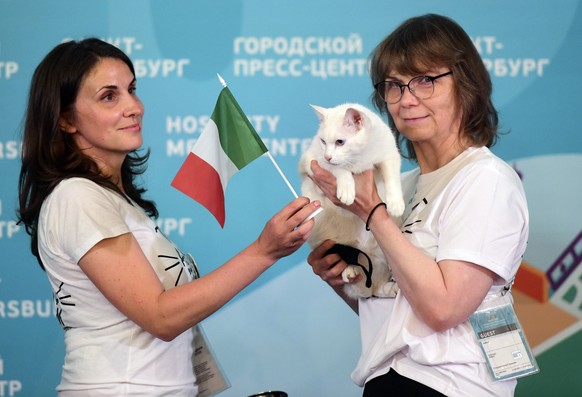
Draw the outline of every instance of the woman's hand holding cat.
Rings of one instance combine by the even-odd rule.
[[[335,205],[347,209],[359,217],[365,222],[370,212],[378,203],[382,201],[378,193],[376,185],[374,181],[373,170],[367,170],[360,174],[354,175],[356,196],[353,204],[347,206],[338,199],[336,194],[337,188],[336,180],[333,174],[319,166],[316,160],[311,161],[311,169],[313,173],[311,178],[323,192],[330,201]]]
[[[307,261],[312,267],[313,272],[321,278],[331,286],[334,287],[342,287],[345,283],[342,278],[342,272],[347,267],[347,263],[341,259],[341,257],[337,254],[325,255],[333,246],[335,242],[331,240],[326,240],[312,251],[308,256]]]
[[[335,253],[327,255],[326,253],[334,246],[335,242],[331,240],[325,240],[310,253],[306,261],[311,265],[313,272],[317,275],[335,290],[338,295],[350,306],[355,313],[358,313],[358,303],[356,299],[349,297],[343,287],[346,283],[342,277],[342,273],[348,266],[346,262],[342,260],[339,254]],[[350,282],[357,282],[363,279],[362,275],[359,275]]]

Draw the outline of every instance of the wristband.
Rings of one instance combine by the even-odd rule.
[[[376,210],[378,208],[381,206],[384,206],[387,210],[387,206],[386,203],[382,202],[381,202],[378,204],[371,210],[366,222],[366,224],[365,226],[367,231],[370,231],[369,224],[371,220],[371,218],[373,214]]]

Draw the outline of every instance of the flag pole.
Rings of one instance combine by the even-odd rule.
[[[296,192],[278,165],[268,150],[266,153],[279,173],[290,190],[296,199],[298,196]]]
[[[228,87],[227,86],[227,85],[224,79],[217,73],[217,74],[219,81],[223,87],[224,88]]]
[[[279,173],[282,178],[292,193],[295,198],[299,198],[296,192],[282,171],[269,151],[266,152],[266,153]],[[224,79],[217,73],[218,78],[223,88],[227,88],[227,85]]]

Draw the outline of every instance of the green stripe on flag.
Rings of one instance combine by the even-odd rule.
[[[216,124],[218,128],[220,143],[224,151],[239,170],[268,151],[261,139],[233,96],[228,87],[225,87],[220,94],[211,117]]]

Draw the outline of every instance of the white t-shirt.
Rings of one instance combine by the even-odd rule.
[[[138,205],[132,205],[119,195],[84,178],[71,178],[61,182],[45,200],[41,209],[38,227],[39,252],[53,290],[57,307],[57,317],[65,331],[65,355],[61,382],[57,389],[61,396],[196,396],[197,390],[192,363],[194,330],[186,331],[170,342],[165,342],[153,336],[131,321],[108,301],[87,277],[78,265],[79,259],[101,240],[129,233],[133,234],[166,289],[188,282],[192,279],[196,270],[193,261],[186,258],[175,245],[164,236],[156,225]]]
[[[529,224],[527,204],[520,179],[512,168],[483,147],[468,149],[442,168],[422,176],[417,168],[402,175],[404,197],[408,201],[400,229],[410,242],[438,261],[446,259],[467,261],[485,267],[499,276],[500,280],[490,289],[489,294],[497,293],[514,278],[526,248]],[[362,342],[362,355],[352,375],[354,382],[360,385],[373,378],[385,374],[391,367],[404,376],[424,384],[450,397],[513,396],[516,380],[493,382],[489,374],[475,335],[468,320],[449,330],[437,333],[418,318],[403,295],[399,293],[395,299],[370,298],[359,300],[359,312]]]

